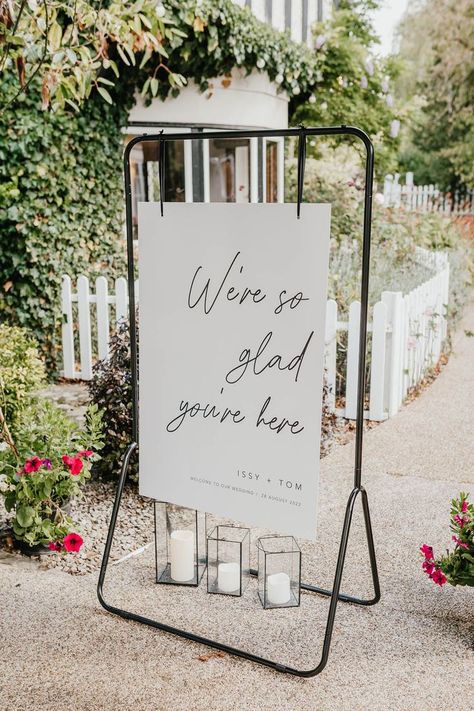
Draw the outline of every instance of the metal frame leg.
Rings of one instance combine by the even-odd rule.
[[[320,662],[315,668],[308,670],[299,670],[219,642],[171,626],[129,611],[110,605],[105,599],[103,589],[118,514],[131,458],[137,448],[137,443],[131,443],[127,449],[123,460],[101,565],[97,589],[98,598],[102,607],[109,612],[125,619],[132,620],[219,650],[292,675],[306,678],[315,676],[322,672],[328,660],[337,605],[339,601],[367,606],[376,604],[380,598],[380,590],[367,494],[362,487],[353,489],[347,502],[332,591],[302,583],[301,588],[308,591],[330,597],[330,603]],[[340,589],[354,506],[359,494],[361,494],[374,590],[374,597],[366,600],[340,593]]]

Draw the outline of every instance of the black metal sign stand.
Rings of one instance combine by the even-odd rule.
[[[362,484],[362,459],[368,296],[371,222],[374,155],[373,146],[368,136],[360,129],[348,126],[309,128],[302,127],[293,129],[206,132],[205,139],[297,137],[299,141],[298,170],[298,216],[302,197],[306,140],[307,136],[353,136],[359,138],[364,144],[366,156],[365,165],[365,192],[363,236],[358,384],[355,453],[353,488],[348,497],[332,590],[328,590],[306,583],[301,584],[301,589],[331,598],[330,602],[321,657],[318,665],[314,669],[300,670],[193,633],[111,605],[104,598],[103,588],[119,509],[131,458],[138,448],[138,389],[137,342],[134,279],[134,262],[130,157],[131,150],[137,143],[155,141],[160,142],[160,188],[164,186],[164,159],[166,142],[177,140],[185,141],[204,138],[201,132],[180,133],[137,136],[128,143],[124,158],[128,263],[128,278],[133,406],[133,441],[128,447],[124,456],[102,561],[97,590],[100,603],[109,612],[222,651],[298,677],[311,677],[320,673],[326,665],[329,654],[337,605],[339,601],[365,606],[375,605],[380,600],[380,589],[367,493]],[[354,507],[358,496],[361,496],[374,593],[371,599],[363,599],[341,593],[340,588]]]

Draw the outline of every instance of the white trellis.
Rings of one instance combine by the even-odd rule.
[[[383,420],[396,414],[409,390],[420,382],[428,370],[439,361],[446,334],[446,312],[449,290],[449,265],[446,253],[429,253],[420,249],[418,258],[435,271],[435,275],[408,293],[383,291],[379,302],[374,305],[369,326],[369,358],[370,366],[366,417],[375,420]],[[93,362],[108,358],[110,334],[116,324],[127,317],[128,301],[127,280],[123,277],[116,279],[113,292],[109,293],[106,277],[101,276],[96,279],[93,292],[86,276],[78,276],[76,291],[73,293],[71,277],[64,274],[62,285],[62,312],[63,376],[70,379],[91,380]],[[326,347],[325,358],[326,380],[329,389],[328,404],[332,410],[350,419],[356,418],[360,301],[350,303],[347,320],[339,320],[337,302],[328,300],[326,316]],[[338,366],[343,362],[343,392],[338,392]],[[346,333],[345,344],[341,344],[341,335]],[[138,283],[135,283],[136,296],[138,304]],[[345,358],[340,356],[345,351]]]

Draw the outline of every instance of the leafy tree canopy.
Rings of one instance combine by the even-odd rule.
[[[474,186],[474,7],[471,0],[426,0],[416,4],[402,22],[400,29],[400,53],[405,65],[397,83],[397,92],[401,99],[408,101],[413,121],[407,127],[403,140],[401,168],[414,171],[416,180],[421,183],[436,183],[445,188],[452,188],[464,184]]]
[[[390,148],[390,130],[395,116],[389,82],[395,66],[375,60],[372,50],[375,38],[368,14],[378,4],[378,0],[342,0],[329,21],[315,27],[314,48],[293,42],[288,35],[258,21],[247,8],[241,8],[229,0],[139,0],[131,3],[76,0],[0,0],[0,70],[18,74],[17,85],[11,96],[12,81],[3,85],[5,104],[37,77],[40,81],[43,108],[77,110],[94,90],[112,104],[127,86],[129,100],[136,88],[149,100],[156,96],[177,95],[189,79],[193,79],[203,91],[211,91],[210,79],[230,73],[235,66],[250,72],[256,69],[264,72],[289,96],[291,112],[308,102],[295,118],[309,122],[358,124]]]

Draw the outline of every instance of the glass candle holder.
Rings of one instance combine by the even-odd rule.
[[[266,536],[258,539],[257,545],[258,551],[258,590],[260,599],[264,609],[299,606],[300,602],[301,567],[301,551],[293,536]]]
[[[155,502],[154,510],[155,518],[155,545],[156,567],[156,582],[170,584],[194,586],[198,586],[206,566],[206,546],[205,539],[206,521],[204,513],[191,509],[163,502]]]
[[[207,592],[235,596],[241,596],[250,578],[250,529],[229,525],[218,525],[208,534],[207,541]]]

